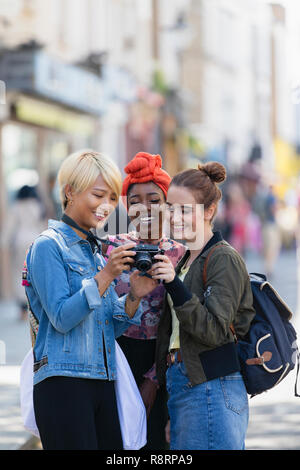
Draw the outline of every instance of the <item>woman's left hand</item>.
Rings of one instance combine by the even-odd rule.
[[[159,255],[155,255],[154,259],[161,260],[153,264],[152,268],[149,272],[153,279],[162,280],[167,283],[169,283],[173,281],[176,275],[174,267],[172,263],[169,258],[165,255],[161,255],[157,254]]]
[[[130,283],[131,287],[130,289],[133,296],[137,298],[141,298],[149,294],[153,289],[157,287],[158,283],[158,281],[146,276],[141,276],[139,271],[135,271],[131,274],[130,279]]]

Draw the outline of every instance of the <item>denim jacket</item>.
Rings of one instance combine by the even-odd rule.
[[[115,345],[115,338],[119,336],[132,324],[139,325],[142,313],[140,306],[132,319],[125,312],[126,295],[119,298],[115,291],[114,281],[101,297],[94,276],[105,266],[105,259],[98,253],[93,253],[88,241],[79,237],[72,228],[60,221],[50,220],[47,230],[38,237],[30,248],[26,257],[27,273],[26,292],[30,309],[38,325],[38,331],[34,347],[34,385],[50,376],[63,376],[112,380],[116,380]]]

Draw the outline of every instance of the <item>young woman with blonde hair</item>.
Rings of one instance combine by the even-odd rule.
[[[119,336],[132,324],[139,324],[141,312],[139,305],[141,298],[146,295],[157,285],[157,281],[133,273],[130,279],[131,288],[128,294],[119,299],[114,289],[113,281],[124,269],[128,269],[132,261],[134,242],[113,249],[106,264],[101,253],[101,247],[89,229],[104,225],[108,217],[117,205],[121,189],[121,175],[116,165],[108,158],[96,152],[89,150],[70,155],[62,164],[58,174],[62,206],[64,213],[61,221],[50,220],[47,230],[36,239],[26,256],[27,268],[26,291],[32,318],[38,326],[34,348],[34,407],[36,420],[44,449],[58,450],[73,449],[123,449],[114,386],[116,375],[115,350],[115,337]]]

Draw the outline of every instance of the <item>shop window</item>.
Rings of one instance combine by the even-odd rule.
[[[8,124],[3,126],[2,135],[2,149],[3,161],[4,181],[6,186],[8,201],[12,200],[17,190],[26,184],[32,186],[38,184],[37,159],[37,136],[35,131],[27,127],[14,124]]]

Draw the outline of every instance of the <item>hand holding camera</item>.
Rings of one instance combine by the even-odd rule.
[[[152,271],[153,265],[161,264],[158,259],[163,259],[163,265],[164,267],[167,259],[169,263],[169,259],[164,254],[164,250],[160,250],[158,246],[142,244],[137,246],[134,242],[118,246],[111,251],[106,265],[101,272],[94,277],[97,280],[100,292],[105,291],[109,284],[124,271],[128,271],[135,267],[137,270],[132,273],[130,277],[131,291],[135,300],[139,299],[150,293],[158,284],[157,279],[164,279],[159,276],[160,272],[154,271],[158,277],[152,277]]]
[[[118,246],[118,247],[113,249],[110,254],[106,265],[103,270],[104,271],[111,276],[112,280],[119,276],[124,270],[130,270],[131,266],[134,262],[135,251],[133,251],[133,246],[134,248],[136,244],[134,242],[130,242],[130,243]]]
[[[125,245],[119,246],[112,251],[110,255],[107,263],[105,266],[94,278],[97,283],[99,292],[101,296],[102,296],[113,280],[121,274],[125,270],[130,269],[130,265],[133,261],[132,256],[136,253],[129,250],[136,244],[132,242]]]
[[[154,256],[154,257],[156,261],[149,273],[152,277],[152,279],[165,281],[165,283],[169,283],[173,281],[176,275],[174,267],[172,263],[167,256],[160,254],[158,254]]]
[[[115,267],[114,272],[116,272],[121,269],[115,277],[117,277],[124,270],[128,270],[135,268],[142,273],[147,273],[157,261],[154,257],[158,254],[164,255],[165,251],[161,249],[156,245],[145,244],[141,244],[137,245],[133,242],[123,245],[118,245],[114,242],[111,242],[107,240],[103,240],[107,246],[108,245],[118,246],[110,252],[107,264],[111,264],[112,267]],[[119,264],[120,260],[123,264],[123,268]],[[129,265],[126,263],[130,263]]]

